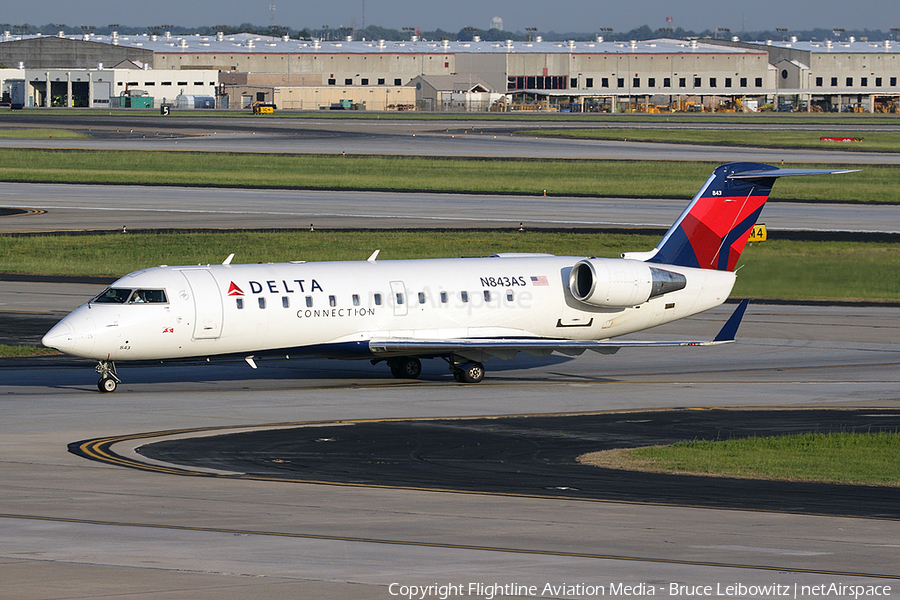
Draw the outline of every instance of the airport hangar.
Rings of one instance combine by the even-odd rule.
[[[661,107],[685,110],[746,110],[755,103],[825,111],[896,111],[900,94],[900,52],[889,42],[775,42],[755,43],[661,39],[637,42],[587,41],[548,42],[426,41],[319,41],[242,34],[209,36],[137,35],[12,35],[4,31],[0,43],[0,63],[19,67],[0,70],[0,85],[5,93],[19,83],[24,106],[80,106],[100,108],[126,104],[119,97],[150,97],[133,105],[143,106],[179,95],[213,97],[216,108],[244,108],[259,100],[286,109],[349,108],[380,110],[484,111],[489,110],[655,111]]]

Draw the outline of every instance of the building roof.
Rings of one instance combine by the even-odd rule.
[[[830,40],[820,41],[764,41],[747,42],[742,45],[746,46],[750,45],[766,50],[773,48],[790,49],[815,53],[831,53],[835,54],[848,53],[880,53],[893,54],[900,53],[900,44],[894,43],[889,40],[878,42],[871,42],[852,39],[848,41],[834,41]]]
[[[766,48],[755,49],[731,47],[694,41],[663,39],[624,42],[596,40],[592,41],[540,41],[528,42],[507,40],[502,42],[490,41],[387,41],[383,40],[351,41],[298,40],[287,37],[273,37],[245,33],[213,36],[187,35],[97,35],[93,34],[60,36],[34,35],[14,35],[4,32],[0,41],[5,42],[54,37],[74,40],[150,50],[156,53],[224,53],[229,52],[252,53],[349,53],[354,54],[383,52],[399,54],[458,53],[493,54],[520,53],[634,54],[662,54],[685,53],[708,54],[741,54],[761,52]]]

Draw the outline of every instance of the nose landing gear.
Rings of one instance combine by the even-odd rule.
[[[114,362],[107,360],[100,360],[95,368],[96,372],[102,375],[97,384],[99,392],[108,393],[115,391],[120,380],[117,376]]]

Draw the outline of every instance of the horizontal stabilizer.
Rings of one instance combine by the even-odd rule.
[[[820,175],[827,174],[844,174],[858,171],[858,169],[786,169],[774,168],[772,169],[749,171],[728,175],[726,179],[748,179],[773,178],[795,176]]]

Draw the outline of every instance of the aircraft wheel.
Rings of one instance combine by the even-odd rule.
[[[401,379],[416,379],[420,376],[422,368],[421,361],[413,357],[403,357],[390,362],[390,367],[393,377]]]
[[[98,387],[99,391],[105,393],[113,392],[117,389],[117,384],[116,380],[109,377],[102,377],[98,382]]]
[[[459,380],[464,383],[478,383],[482,381],[485,374],[485,370],[482,364],[478,362],[472,362],[465,365],[465,368],[459,371],[460,375]]]

